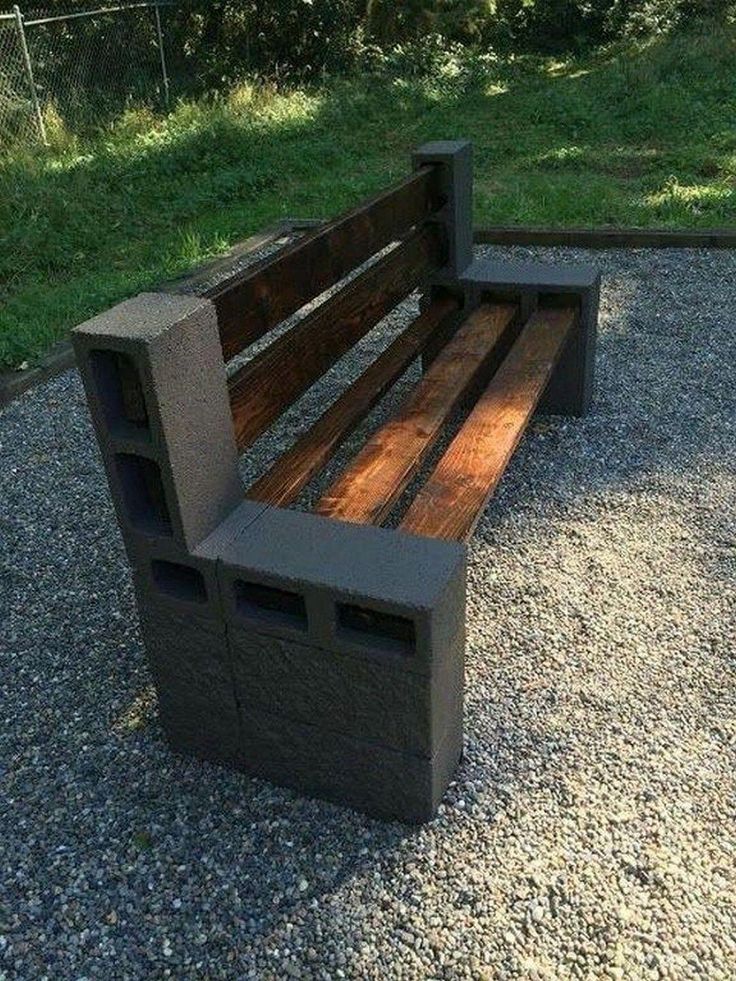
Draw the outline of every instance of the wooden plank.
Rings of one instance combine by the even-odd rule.
[[[404,517],[400,527],[407,533],[449,540],[467,540],[495,489],[541,397],[573,327],[577,314],[571,307],[538,311],[530,318],[510,352]]]
[[[469,317],[438,355],[417,387],[392,419],[377,431],[316,505],[316,512],[346,521],[368,524],[379,524],[387,517],[393,505],[418,469],[440,433],[443,422],[496,363],[517,313],[517,307],[511,304],[483,305]]]
[[[414,232],[399,246],[366,270],[232,375],[228,381],[236,440],[240,450],[251,444],[273,421],[396,305],[411,292],[431,268],[440,262],[441,237],[435,226],[427,225]]]
[[[474,230],[474,242],[481,244],[563,246],[599,249],[614,248],[713,248],[724,249],[736,247],[736,228],[687,229],[606,227],[595,228],[575,227],[492,226]]]
[[[232,357],[383,248],[401,237],[441,204],[435,168],[423,168],[344,215],[306,235],[255,270],[248,270],[202,293],[216,306],[221,342],[226,360]]]
[[[246,497],[279,506],[286,506],[293,502],[312,477],[324,467],[334,452],[365,417],[418,355],[435,332],[459,307],[458,300],[448,295],[437,300],[414,321],[361,375],[330,407],[317,421],[249,490]]]

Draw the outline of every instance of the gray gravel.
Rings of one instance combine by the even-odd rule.
[[[0,808],[0,975],[9,978],[562,978],[733,978],[736,974],[736,759],[735,575],[736,571],[736,435],[734,402],[736,259],[733,253],[700,251],[576,253],[569,250],[496,250],[496,254],[594,260],[605,273],[597,405],[585,421],[539,419],[518,453],[471,546],[466,758],[436,822],[419,830],[381,823],[217,768],[172,757],[161,738],[141,645],[128,575],[76,374],[71,372],[23,398],[0,414],[2,804]],[[248,469],[257,472],[356,367],[346,361],[252,457]],[[412,304],[362,345],[381,346]]]

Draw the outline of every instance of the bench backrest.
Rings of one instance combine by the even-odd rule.
[[[229,373],[228,386],[238,450],[242,451],[258,438],[280,415],[378,323],[422,283],[464,266],[470,254],[471,146],[467,142],[429,144],[414,153],[414,172],[356,207],[301,238],[283,250],[246,270],[239,270],[198,292],[215,306],[224,360],[228,363],[296,313],[308,309],[298,322],[263,351]],[[458,255],[458,245],[465,242],[466,259]],[[327,298],[322,296],[344,280]]]

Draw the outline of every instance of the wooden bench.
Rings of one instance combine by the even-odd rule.
[[[137,297],[77,328],[74,343],[133,575],[149,661],[158,691],[161,718],[172,747],[385,817],[420,822],[432,817],[462,752],[466,544],[536,409],[580,416],[591,400],[599,276],[592,268],[479,261],[472,254],[470,144],[431,143],[415,152],[413,173],[385,191],[251,268],[235,271],[192,296],[191,284]],[[238,458],[392,310],[419,288],[421,310],[251,487],[242,488]],[[309,511],[292,508],[344,443],[418,358],[423,366],[419,379],[388,419],[373,430]],[[297,320],[254,355],[226,373],[226,364],[300,311]],[[425,466],[440,438],[448,444],[428,473]]]

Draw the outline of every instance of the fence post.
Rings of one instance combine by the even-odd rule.
[[[48,142],[44,122],[34,78],[31,60],[26,38],[23,14],[18,5],[14,5],[13,9],[19,36],[24,62],[25,69],[33,103],[34,110],[40,134],[43,144],[47,146]]]
[[[159,49],[164,90],[165,102],[168,107],[169,99],[170,95],[169,88],[169,82],[163,39],[163,35],[160,12],[160,7],[157,2],[154,6],[157,32],[158,45]]]

